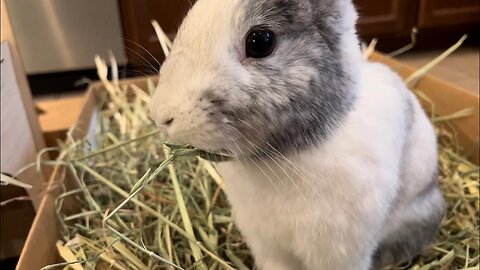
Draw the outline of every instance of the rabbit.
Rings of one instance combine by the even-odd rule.
[[[422,252],[434,241],[444,213],[444,201],[438,184],[436,136],[432,126],[417,100],[397,75],[386,66],[363,59],[356,28],[357,13],[351,0],[198,0],[181,24],[170,53],[160,70],[160,79],[150,105],[151,118],[164,130],[170,140],[191,145],[215,153],[228,152],[235,160],[216,164],[224,180],[224,189],[232,208],[235,222],[253,253],[256,267],[261,270],[358,270],[381,269],[386,266],[410,260]]]

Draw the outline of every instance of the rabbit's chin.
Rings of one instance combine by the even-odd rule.
[[[176,143],[189,145],[211,153],[227,155],[236,158],[261,158],[269,153],[273,153],[278,152],[278,150],[267,144],[247,139],[244,135],[240,136],[231,134],[229,135],[218,136],[218,134],[212,133],[207,136],[196,136],[195,132],[191,132],[192,136],[177,136],[168,137],[168,140]]]
[[[195,132],[189,132],[192,136],[187,135],[181,136],[167,136],[167,141],[173,142],[177,144],[188,145],[211,153],[220,154],[236,155],[239,154],[238,148],[230,139],[226,139],[225,136],[220,137],[213,134],[205,136],[195,136]]]

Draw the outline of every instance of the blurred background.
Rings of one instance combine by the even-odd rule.
[[[155,74],[164,59],[157,37],[151,24],[152,19],[156,19],[169,36],[174,39],[177,28],[195,0],[2,0],[2,156],[4,146],[4,136],[12,135],[18,141],[18,134],[34,134],[19,146],[11,143],[5,143],[19,153],[13,157],[2,157],[2,173],[8,168],[18,168],[19,164],[29,159],[35,160],[36,151],[46,146],[56,145],[57,139],[64,137],[65,132],[76,120],[83,105],[84,93],[89,81],[97,79],[93,58],[97,54],[107,57],[110,50],[120,64],[120,77],[131,77]],[[418,29],[416,46],[412,49],[396,58],[416,68],[427,63],[457,41],[464,34],[470,34],[464,46],[432,70],[432,74],[472,92],[478,93],[479,73],[479,46],[480,0],[354,0],[359,12],[358,30],[362,40],[368,44],[374,37],[378,39],[377,50],[387,54],[410,43],[412,28]],[[1,234],[2,242],[0,255],[2,269],[13,269],[38,206],[38,201],[23,201],[1,206]],[[1,187],[1,202],[27,195],[23,189],[11,187]],[[4,91],[4,79],[16,82],[14,87]],[[25,118],[26,124],[24,129],[17,130],[21,115]],[[16,115],[10,127],[3,116]],[[29,142],[33,145],[29,152],[19,151]],[[12,62],[12,70],[7,69],[3,60]],[[11,101],[18,94],[19,105]],[[10,50],[4,49],[4,42],[9,42]],[[4,103],[11,106],[11,111],[4,109]],[[47,178],[48,174],[30,177]]]
[[[73,83],[84,77],[95,77],[93,57],[97,53],[105,55],[111,49],[123,69],[123,76],[136,76],[155,73],[163,59],[160,46],[150,21],[156,19],[172,39],[183,18],[195,0],[104,0],[100,1],[90,0],[6,0],[6,6],[10,16],[12,29],[27,73],[31,89],[34,95],[63,92],[84,87]],[[360,15],[358,26],[361,39],[368,42],[373,38],[380,39],[377,48],[384,52],[390,52],[410,42],[410,34],[413,27],[418,27],[418,41],[414,51],[431,51],[424,56],[430,60],[435,53],[449,46],[465,33],[471,34],[466,44],[478,44],[478,26],[480,22],[479,8],[480,4],[479,0],[354,0]],[[420,59],[412,64],[422,64]]]

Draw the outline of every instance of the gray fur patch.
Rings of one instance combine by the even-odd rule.
[[[338,46],[340,39],[340,34],[338,25],[342,17],[341,10],[340,6],[342,2],[346,3],[349,1],[329,0],[309,0],[314,8],[314,16],[313,16],[315,24],[329,48],[333,51],[338,50]]]
[[[390,236],[379,245],[372,259],[372,270],[383,269],[383,267],[391,265],[396,265],[407,262],[422,254],[435,240],[443,215],[443,211],[431,212],[431,216],[418,221],[414,223],[407,223],[402,226],[401,230],[395,232],[395,235]]]
[[[432,190],[439,189],[439,182],[438,175],[438,171],[436,171],[433,175],[432,179],[427,186],[426,186],[421,190],[417,192],[416,198],[422,198],[429,195],[432,191]]]
[[[437,207],[431,211],[429,216],[420,218],[415,222],[403,223],[400,229],[387,236],[380,244],[377,248],[372,259],[372,270],[383,269],[383,267],[391,265],[396,265],[407,262],[424,252],[426,248],[434,242],[442,220],[444,215],[444,209],[441,194],[438,185],[438,175],[434,172],[431,182],[424,189],[419,191],[416,196],[414,201],[409,203],[414,204],[426,200],[439,200],[430,203]]]
[[[415,122],[415,113],[413,104],[412,97],[411,95],[408,95],[405,101],[405,107],[404,111],[405,117],[406,124],[405,122],[406,128],[406,134],[411,134],[411,131],[413,126]]]
[[[226,117],[231,128],[241,132],[246,138],[257,146],[256,157],[263,152],[261,148],[273,147],[283,153],[310,149],[325,140],[342,124],[343,120],[354,104],[356,87],[342,60],[337,43],[341,35],[335,31],[337,20],[327,19],[338,15],[334,4],[327,9],[332,15],[321,20],[317,17],[326,13],[315,10],[324,7],[329,0],[314,1],[294,0],[254,0],[244,2],[246,12],[244,25],[259,25],[270,29],[276,34],[277,46],[273,54],[269,57],[248,62],[245,66],[254,79],[248,84],[238,86],[237,90],[250,100],[240,103],[232,101],[216,102],[222,92],[221,86],[205,94],[202,98],[209,99],[213,106],[207,109],[215,121]]]
[[[431,202],[438,207],[431,211],[428,217],[419,217],[417,221],[403,224],[399,230],[387,235],[377,248],[372,261],[373,262],[371,270],[383,269],[383,267],[390,265],[396,265],[407,262],[412,259],[421,254],[428,245],[432,244],[440,225],[444,212],[442,201]],[[406,196],[405,192],[405,187],[401,185],[389,210],[390,213],[395,213],[402,206],[414,204],[423,201],[436,200],[435,195],[441,199],[438,181],[438,172],[436,168],[431,175],[431,179],[425,187],[410,196]],[[413,126],[415,123],[415,113],[413,101],[411,95],[407,95],[404,101],[405,128],[406,136],[402,154],[399,177],[403,180],[405,177],[406,155],[411,146],[411,135]]]
[[[411,97],[410,95],[406,95],[403,101],[405,106],[404,105],[405,127],[405,134],[406,134],[404,143],[401,154],[401,159],[399,167],[400,169],[399,175],[400,179],[405,179],[406,156],[411,147],[411,135],[413,126],[415,122],[415,113]],[[405,192],[404,181],[400,181],[400,186],[398,191],[395,197],[389,210],[391,213],[395,212],[398,207],[403,203],[405,203],[403,199],[405,196]]]

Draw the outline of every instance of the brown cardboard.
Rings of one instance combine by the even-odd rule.
[[[39,125],[30,89],[11,24],[5,0],[1,0],[0,6],[1,22],[0,40],[2,44],[1,53],[2,57],[1,74],[1,128],[2,132],[1,163],[1,171],[12,174],[25,165],[36,160],[36,152],[46,146]],[[18,256],[22,250],[36,211],[40,209],[41,193],[43,186],[49,178],[50,170],[44,169],[41,173],[31,170],[21,175],[18,180],[31,184],[35,187],[26,191],[13,187],[1,187],[0,200],[2,201],[27,195],[34,199],[30,201],[16,201],[0,208],[0,259],[2,260]]]
[[[26,165],[36,161],[38,152],[45,147],[41,132],[38,128],[38,123],[26,78],[16,51],[8,42],[1,42],[1,53],[2,61],[0,69],[1,81],[0,105],[1,109],[0,122],[0,169],[2,173],[13,175]],[[39,207],[44,186],[48,179],[48,171],[37,171],[33,169],[25,171],[17,177],[20,182],[31,185],[30,189],[26,189],[10,186],[1,186],[0,200],[5,201],[27,195],[32,200],[24,201],[16,201],[0,208],[0,260],[17,257],[21,252],[36,211]]]
[[[58,228],[55,214],[53,210],[54,201],[59,189],[44,197],[37,216],[34,222],[25,246],[16,269],[19,270],[30,270],[39,269],[45,265],[55,263],[59,261],[59,257],[56,253],[55,243],[59,238]],[[463,134],[462,145],[467,149],[476,149],[476,143],[478,146],[478,95],[473,95],[466,91],[446,82],[430,76],[427,76],[419,83],[417,88],[429,95],[433,101],[438,102],[437,107],[438,112],[447,114],[457,111],[466,107],[473,107],[476,114],[466,119],[455,120],[453,124],[458,128],[459,134]],[[96,89],[99,85],[93,85],[89,91],[85,100],[85,104],[73,132],[74,138],[80,138],[85,136],[89,124],[88,122],[95,108],[96,100]],[[394,69],[399,71],[402,76],[407,76],[415,70],[397,61],[375,53],[372,57],[376,61],[386,63]],[[53,187],[62,177],[62,169],[56,168],[50,180],[50,186]],[[143,87],[145,84],[145,79],[139,79],[123,81],[122,84],[134,83]],[[478,160],[478,152],[475,160]]]
[[[7,6],[5,4],[5,0],[1,0],[1,42],[4,43],[4,42],[8,43],[15,75],[15,79],[21,91],[19,92],[22,98],[24,105],[24,110],[28,117],[33,136],[37,149],[41,149],[45,147],[45,142],[42,136],[40,127],[35,110],[34,104],[27,78],[24,66],[23,65],[11,24]],[[45,176],[49,175],[50,172],[44,172]],[[3,54],[1,58],[4,58]]]
[[[0,250],[0,259],[3,260],[19,256],[24,244],[35,216],[35,212],[31,202],[29,200],[23,201],[16,201],[3,206],[1,206],[0,217],[0,237],[1,241]],[[28,195],[23,188],[11,186],[2,186],[0,189],[0,199],[3,201]]]
[[[1,97],[0,101],[1,111],[1,154],[2,158],[0,164],[1,170],[5,173],[14,174],[25,165],[36,161],[38,151],[46,147],[43,140],[41,131],[33,126],[38,126],[38,120],[36,115],[31,115],[27,112],[34,109],[29,88],[23,88],[20,81],[26,80],[26,74],[15,67],[19,60],[15,56],[15,50],[6,42],[0,44],[3,61],[1,65],[1,72],[2,76],[1,83]],[[36,197],[41,193],[42,185],[48,181],[48,174],[34,170],[30,170],[19,176],[19,180],[33,187],[26,192],[32,197],[32,204],[37,210],[41,199]],[[41,138],[42,144],[37,144],[37,138]],[[28,101],[23,97],[28,96]]]
[[[79,95],[81,96],[64,97],[57,99],[49,100],[51,99],[36,101],[36,107],[43,112],[38,117],[43,134],[47,147],[53,147],[57,145],[58,140],[65,140],[67,131],[76,121],[83,107],[85,95]],[[57,156],[58,152],[50,152],[50,156],[53,160]]]

